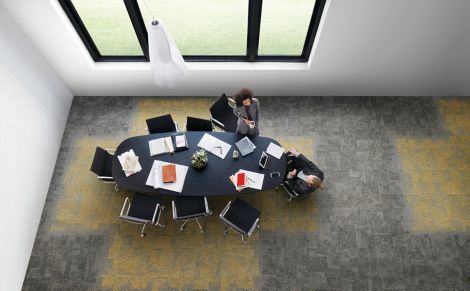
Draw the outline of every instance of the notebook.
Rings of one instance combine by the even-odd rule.
[[[176,181],[176,168],[175,164],[168,164],[162,166],[162,182],[165,183],[171,183]]]
[[[237,185],[235,186],[240,187],[245,187],[246,181],[246,176],[244,172],[239,172],[237,175],[237,183],[236,181]]]

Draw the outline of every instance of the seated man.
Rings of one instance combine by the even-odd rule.
[[[287,173],[286,180],[290,189],[294,191],[300,195],[304,195],[312,192],[316,189],[320,187],[324,178],[324,174],[312,161],[308,160],[305,156],[301,154],[294,148],[287,152]]]

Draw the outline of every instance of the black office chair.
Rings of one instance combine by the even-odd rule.
[[[141,237],[145,237],[145,228],[147,224],[151,224],[156,226],[160,226],[163,230],[165,227],[165,225],[160,223],[161,212],[164,211],[165,207],[161,205],[160,199],[156,196],[152,196],[139,193],[135,193],[132,204],[127,196],[125,200],[119,217],[119,218],[131,223],[139,224],[143,225],[141,232]],[[125,210],[127,205],[127,211]]]
[[[202,119],[188,116],[187,118],[186,127],[186,131],[213,131],[213,126],[211,120]]]
[[[288,195],[290,197],[286,200],[290,203],[293,200],[291,199],[296,199],[300,197],[301,195],[294,190],[292,188],[289,183],[289,181],[285,180],[281,185],[285,191]]]
[[[260,211],[239,198],[237,198],[234,202],[230,201],[229,202],[221,213],[219,218],[225,223],[224,235],[228,234],[229,229],[235,230],[241,234],[242,243],[246,243],[246,236],[250,237],[256,227],[259,229],[259,223]]]
[[[111,150],[114,154],[114,150],[108,149],[106,150],[100,147],[96,147],[94,156],[90,170],[96,174],[98,179],[99,180],[105,183],[115,184],[115,191],[118,193],[119,189],[113,178],[112,173],[112,166],[113,154],[110,153]]]
[[[196,220],[202,234],[204,230],[199,222],[198,218],[205,216],[212,215],[213,212],[209,209],[207,199],[206,197],[198,196],[176,196],[175,200],[172,201],[173,219],[176,220],[184,220],[183,224],[180,226],[180,230],[183,231],[187,223],[192,219]]]
[[[173,121],[171,114],[166,114],[168,115],[164,115],[152,118],[146,120],[148,133],[153,134],[158,133],[173,132],[177,132],[178,128],[177,123]]]
[[[238,118],[233,114],[233,107],[229,106],[229,99],[224,92],[210,108],[211,116],[212,116],[211,121],[214,126],[226,132],[235,132],[237,127],[237,122]],[[233,100],[230,104],[233,106]]]

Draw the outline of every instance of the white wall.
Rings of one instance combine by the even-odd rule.
[[[297,66],[287,65],[287,71],[271,65],[235,64],[190,64],[190,78],[183,86],[172,90],[164,90],[154,86],[148,64],[143,63],[127,64],[94,64],[70,23],[56,0],[2,0],[11,14],[62,78],[75,95],[217,95],[223,91],[231,93],[243,86],[252,87],[257,95],[470,95],[470,19],[467,15],[470,10],[470,0],[330,0],[324,24],[315,55],[311,63]]]
[[[20,290],[23,282],[49,186],[65,125],[73,96],[57,75],[25,37],[4,9],[0,6],[0,151],[1,206],[0,215],[0,290]]]

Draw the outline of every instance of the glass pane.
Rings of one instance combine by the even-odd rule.
[[[313,11],[315,0],[263,0],[260,33],[260,37],[258,55],[288,55],[301,56],[307,32]]]
[[[152,20],[152,13],[157,20],[161,20],[165,25],[183,55],[246,55],[248,15],[248,0],[232,0],[228,1],[212,0],[145,0],[147,1],[138,0],[139,6],[145,22],[147,26]]]
[[[143,55],[142,51],[123,1],[121,0],[72,0],[77,11],[101,54],[106,56],[111,55]]]

